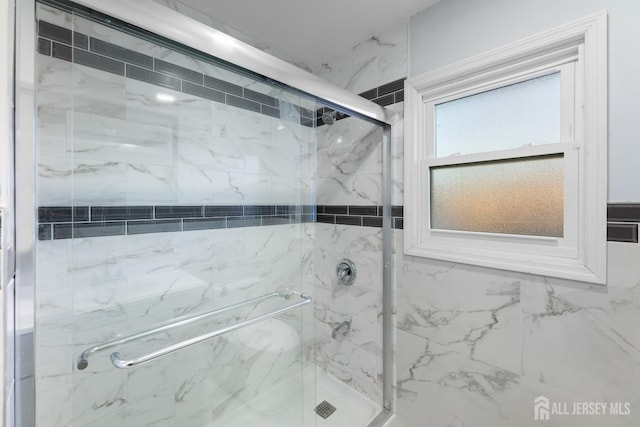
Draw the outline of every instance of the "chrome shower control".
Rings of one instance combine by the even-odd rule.
[[[347,259],[342,259],[336,268],[336,273],[338,281],[341,285],[349,286],[353,284],[356,280],[357,272],[355,265],[351,260]]]

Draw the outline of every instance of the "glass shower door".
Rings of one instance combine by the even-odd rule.
[[[315,156],[314,102],[182,48],[123,31],[111,21],[97,21],[87,14],[37,3],[38,35],[36,61],[36,139],[38,231],[36,252],[35,373],[37,426],[248,426],[303,426],[305,400],[313,402],[314,385],[302,381],[302,369],[309,364],[312,344],[309,297],[303,293],[302,278],[308,276],[313,247],[306,223],[315,220],[314,191]]]

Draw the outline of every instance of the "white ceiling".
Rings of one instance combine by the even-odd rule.
[[[222,1],[200,0],[179,0],[183,3],[232,27],[251,37],[308,65],[313,67],[386,30],[407,21],[408,17],[434,4],[440,0],[230,0]]]

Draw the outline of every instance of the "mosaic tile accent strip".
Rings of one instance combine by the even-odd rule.
[[[381,228],[383,212],[382,206],[344,205],[318,205],[316,209],[317,217],[316,221],[320,223],[346,225],[356,226],[375,227]],[[402,228],[403,206],[392,206],[392,228]]]
[[[98,69],[110,73],[145,82],[209,100],[285,120],[291,120],[289,115],[280,115],[286,105],[286,111],[298,110],[297,122],[306,127],[315,127],[315,112],[273,97],[181,66],[92,37],[40,20],[38,24],[38,33],[37,50],[40,54]]]
[[[638,243],[638,224],[624,223],[607,223],[607,241],[622,242],[634,243]]]
[[[165,232],[176,232],[228,228],[277,225],[299,223],[316,222],[315,205],[228,205],[208,206],[200,205],[198,206],[106,206],[44,207],[38,208],[38,240],[44,240],[143,234]]]
[[[607,240],[617,242],[639,243],[638,230],[640,222],[640,203],[610,203],[607,207]]]
[[[38,208],[38,240],[63,239],[77,237],[92,237],[163,232],[175,232],[227,228],[279,225],[285,224],[314,222],[331,224],[382,228],[382,206],[351,205],[211,205],[181,206],[108,206],[42,207]],[[607,241],[615,242],[639,243],[640,204],[609,204],[608,209]],[[398,205],[391,208],[392,224],[393,229],[403,229],[403,206]]]
[[[176,232],[278,225],[315,222],[342,225],[372,227],[382,228],[382,206],[340,205],[204,205],[188,206],[180,205],[172,206],[83,206],[67,207],[55,206],[38,208],[38,240],[47,240],[141,234],[165,232]],[[402,228],[402,206],[392,206],[392,224],[394,228]]]

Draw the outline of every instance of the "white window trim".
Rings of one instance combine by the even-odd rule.
[[[404,252],[411,255],[600,284],[606,283],[607,143],[608,135],[607,107],[607,14],[603,11],[514,43],[407,80],[405,84],[405,185]],[[569,239],[561,239],[498,235],[486,233],[444,232],[428,229],[428,201],[429,187],[425,175],[429,165],[437,164],[438,160],[429,151],[427,140],[427,122],[434,100],[457,92],[462,93],[493,84],[499,86],[501,81],[521,74],[525,75],[564,66],[577,59],[583,64],[575,74],[575,86],[584,89],[576,93],[577,112],[571,120],[574,124],[573,137],[552,148],[540,146],[512,150],[515,157],[532,153],[563,152],[567,155],[578,155],[579,172],[568,170],[565,174],[565,188],[577,186],[577,197],[569,198],[566,203],[575,204],[577,222],[574,235]],[[460,156],[463,162],[484,158],[481,154]],[[530,252],[514,251],[514,247],[521,249],[528,244],[532,245]],[[573,114],[563,107],[562,114]]]

